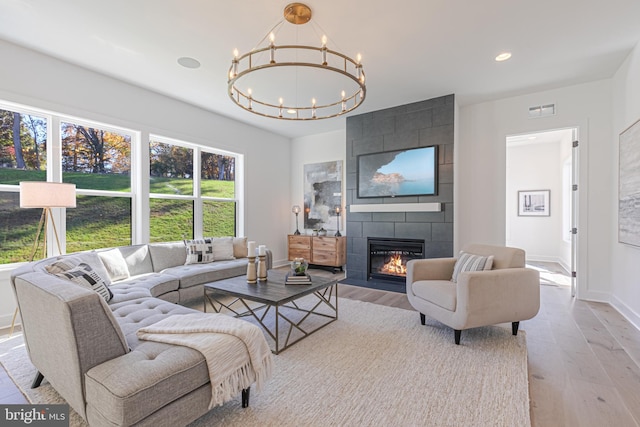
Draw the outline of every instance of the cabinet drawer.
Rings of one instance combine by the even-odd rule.
[[[309,249],[295,249],[289,248],[288,257],[290,261],[294,260],[296,258],[303,258],[308,261],[310,261],[311,257],[311,250]]]
[[[334,237],[325,237],[322,236],[318,237],[313,237],[313,249],[314,253],[317,252],[335,252],[337,239]]]
[[[288,258],[290,261],[296,258],[303,258],[308,261],[310,261],[312,255],[311,252],[311,236],[289,235],[288,238]]]

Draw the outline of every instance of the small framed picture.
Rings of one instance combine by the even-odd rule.
[[[518,191],[518,216],[550,216],[550,190],[534,190],[532,191]]]

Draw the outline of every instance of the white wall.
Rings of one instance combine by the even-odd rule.
[[[455,197],[458,233],[455,237],[458,247],[473,242],[505,244],[506,186],[505,178],[506,156],[505,136],[555,129],[577,127],[579,131],[580,149],[580,177],[578,274],[579,284],[578,297],[584,299],[608,301],[611,293],[610,270],[611,230],[612,212],[608,196],[614,187],[612,179],[611,79],[594,82],[461,107],[458,126],[459,136],[457,146],[457,172]],[[527,118],[529,106],[556,103],[557,115],[550,117],[531,119]]]
[[[345,129],[341,130],[303,137],[293,139],[291,151],[290,177],[291,187],[291,205],[295,205],[304,206],[303,189],[304,176],[303,169],[305,164],[321,163],[339,160],[343,162],[342,169],[343,173],[342,184],[342,208],[344,213],[345,199],[345,181],[346,167],[345,163],[346,153],[346,124]],[[291,206],[288,207],[290,229],[289,234],[295,232],[295,215],[291,213]],[[301,232],[304,232],[303,214],[301,213],[299,217],[299,228]],[[344,227],[344,214],[341,218],[341,234],[345,236]]]
[[[250,239],[266,245],[274,251],[274,259],[286,259],[286,236],[290,228],[290,176],[288,166],[290,162],[290,139],[261,130],[184,103],[8,43],[0,40],[0,57],[4,58],[0,71],[0,99],[78,117],[142,131],[142,142],[151,133],[240,153],[245,155],[245,233]],[[8,280],[8,271],[0,271],[0,327],[10,324],[15,304]]]
[[[563,252],[563,240],[562,227],[563,223],[562,184],[562,149],[560,141],[553,142],[507,145],[506,166],[506,245],[524,249],[529,260],[559,262],[566,267],[569,263],[569,259],[565,259]],[[550,190],[550,216],[518,216],[518,192],[527,190]]]
[[[610,188],[609,206],[612,213],[610,220],[611,250],[611,262],[612,304],[640,329],[640,248],[620,244],[617,239],[618,227],[617,217],[618,207],[618,142],[619,134],[640,118],[640,42],[612,78],[613,106],[613,122],[610,167],[612,174],[613,182]]]

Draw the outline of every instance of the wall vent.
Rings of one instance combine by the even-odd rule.
[[[556,111],[555,104],[545,104],[547,105],[542,105],[529,107],[529,110],[528,114],[529,118],[533,118],[546,117],[555,115]]]

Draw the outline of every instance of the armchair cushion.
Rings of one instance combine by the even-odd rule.
[[[494,257],[493,255],[487,256],[477,255],[461,252],[455,264],[451,280],[453,283],[457,282],[458,276],[462,271],[482,271],[491,270]]]
[[[456,311],[457,291],[456,285],[450,281],[446,280],[421,280],[410,284],[412,293],[417,297],[430,302],[449,311]]]

